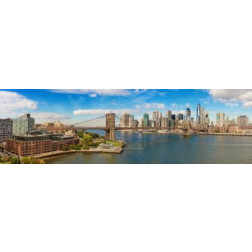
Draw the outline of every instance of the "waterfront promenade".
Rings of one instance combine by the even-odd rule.
[[[43,158],[47,158],[57,156],[74,153],[103,153],[118,154],[122,153],[123,149],[124,148],[118,147],[114,147],[116,148],[108,149],[102,149],[96,148],[84,150],[74,150],[64,151],[60,150],[52,152],[50,152],[34,155],[34,158],[39,158],[37,159]]]

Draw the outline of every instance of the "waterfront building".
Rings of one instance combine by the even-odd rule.
[[[138,122],[138,127],[143,127],[143,119],[140,119],[139,124]]]
[[[12,120],[8,118],[9,119],[0,119],[0,143],[3,142],[5,142],[7,139],[12,137],[13,126],[13,122]]]
[[[219,128],[219,132],[222,133],[228,133],[228,128],[224,126],[223,126]]]
[[[200,123],[201,111],[201,105],[199,104],[197,104],[196,115],[196,123]]]
[[[135,126],[136,128],[139,127],[139,121],[138,120],[134,120]]]
[[[143,117],[143,127],[148,127],[149,125],[149,114],[145,113]]]
[[[168,110],[167,109],[166,116],[164,116],[170,120],[172,119],[172,111]]]
[[[230,119],[230,123],[231,125],[235,125],[236,123],[235,119],[232,119],[231,121]]]
[[[227,127],[228,127],[228,126],[230,123],[228,115],[224,121],[224,126]]]
[[[14,136],[6,141],[6,150],[11,153],[22,156],[27,156],[45,153],[54,151],[61,150],[64,148],[62,147],[67,147],[70,145],[75,145],[79,143],[79,139],[71,136],[65,136],[62,134],[49,134],[45,135],[36,135],[18,136]]]
[[[172,120],[176,121],[174,120],[176,120],[176,115],[174,114],[172,114]]]
[[[209,113],[210,112],[206,111],[205,118],[205,124],[210,125],[210,122]]]
[[[208,127],[208,132],[209,134],[214,133],[214,125],[213,127],[212,125]]]
[[[154,123],[155,126],[154,127],[160,128],[161,126],[161,119],[157,119]]]
[[[205,108],[201,107],[200,114],[200,124],[205,124]]]
[[[162,113],[157,110],[158,111],[154,111],[152,115],[152,120],[155,121],[162,118]]]
[[[130,115],[129,120],[129,127],[132,127],[133,123],[134,125],[135,118],[134,120],[134,115]]]
[[[232,134],[236,133],[239,133],[239,126],[237,125],[228,125],[228,133],[234,133]]]
[[[238,116],[237,121],[238,126],[241,127],[247,127],[249,124],[249,120],[247,116],[245,115],[241,115],[243,116]]]
[[[170,125],[173,129],[175,126],[175,120],[172,119],[170,122]]]
[[[190,108],[186,108],[186,117],[185,115],[186,121],[190,121],[191,119],[191,112]]]
[[[34,130],[35,119],[30,116],[30,114],[25,114],[20,117],[21,118],[13,119],[13,135],[25,135],[29,133],[29,132]]]
[[[225,117],[225,113],[221,112],[219,113],[217,113],[216,116],[216,126],[219,127],[223,127],[224,125]]]
[[[132,114],[129,119],[129,127],[132,128],[137,128],[138,126],[138,121],[134,119],[134,117]]]
[[[120,121],[120,126],[123,127],[129,127],[130,121],[130,117],[131,115],[127,113],[125,113],[121,116]],[[133,119],[134,121],[134,116]],[[132,118],[131,119],[132,121]]]
[[[168,128],[169,126],[169,119],[167,118],[162,118],[161,121],[161,127],[164,128]]]
[[[208,124],[209,126],[209,121],[210,123],[208,112],[205,112],[205,108],[203,107],[199,104],[197,104],[196,115],[196,123],[198,124],[202,124],[200,125]]]
[[[178,114],[178,121],[182,120],[183,122],[184,115],[182,114]]]

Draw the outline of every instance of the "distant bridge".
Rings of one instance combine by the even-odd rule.
[[[110,113],[103,116],[84,121],[76,123],[66,128],[84,130],[104,130],[105,132],[105,138],[109,140],[115,140],[115,131],[118,130],[151,130],[149,129],[156,130],[167,130],[176,129],[173,127],[142,127],[121,127],[120,125],[116,125],[116,114],[114,113]],[[190,135],[190,129],[192,128],[190,122],[185,122],[182,127],[176,128],[184,131],[184,135]],[[93,125],[95,121],[97,121],[102,119],[104,118],[105,120],[105,126],[89,126],[84,124],[90,123],[91,121]],[[84,125],[82,126],[79,125]]]

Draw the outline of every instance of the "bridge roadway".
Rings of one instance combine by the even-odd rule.
[[[117,127],[117,126],[113,129],[118,130],[172,130],[177,129],[184,130],[188,128],[180,127],[175,127],[177,128],[171,127]],[[73,129],[82,130],[107,130],[110,128],[108,127],[75,127],[70,126],[69,128]],[[192,130],[194,129],[192,128],[191,128]]]

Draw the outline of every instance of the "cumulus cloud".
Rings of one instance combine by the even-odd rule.
[[[90,94],[89,97],[93,98],[97,97],[97,94]]]
[[[147,89],[136,89],[133,91],[137,94],[141,94],[147,91]]]
[[[55,121],[60,121],[65,120],[70,118],[66,115],[58,113],[48,112],[34,112],[36,113],[32,113],[32,118],[33,116],[36,120],[36,122],[39,121],[37,122],[52,121],[50,122]]]
[[[226,106],[233,107],[238,106],[240,102],[241,103],[243,107],[248,107],[246,108],[252,107],[252,90],[250,89],[211,89],[208,91],[210,95],[214,100],[224,103]]]
[[[78,94],[89,94],[94,95],[94,94],[98,95],[107,96],[127,96],[131,95],[131,92],[129,90],[123,89],[55,89],[50,91],[53,91],[51,92],[60,93]],[[93,95],[92,97],[94,97]]]
[[[143,103],[145,104],[137,105],[136,104],[136,108],[139,109],[163,109],[165,108],[165,104],[161,103]]]
[[[75,115],[104,115],[108,113],[113,113],[120,114],[127,113],[131,113],[134,111],[131,109],[85,109],[81,110],[74,110],[73,113]]]
[[[23,109],[29,110],[33,110],[37,108],[38,103],[35,101],[29,99],[15,92],[4,91],[0,91],[0,102],[1,114],[13,114],[18,111],[25,110]]]

